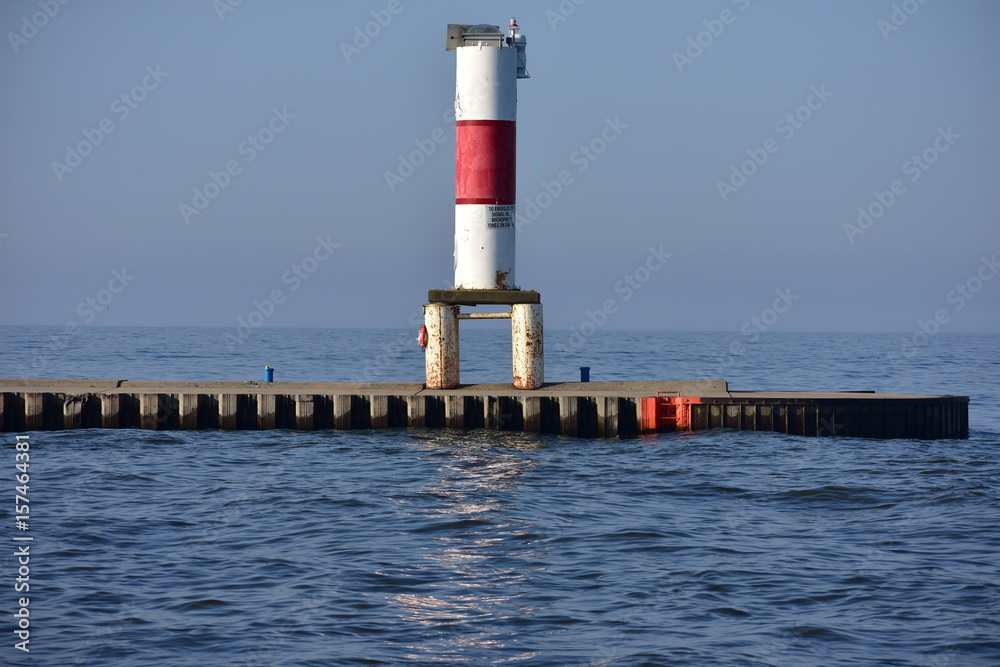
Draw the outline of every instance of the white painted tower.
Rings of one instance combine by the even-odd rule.
[[[517,79],[528,77],[525,65],[525,37],[517,33],[518,26],[513,18],[505,36],[499,27],[485,24],[449,26],[447,48],[455,51],[457,60],[455,105],[456,123],[455,289],[515,290],[515,223]]]
[[[425,346],[426,388],[449,389],[459,386],[459,321],[465,320],[510,318],[511,322],[513,371],[513,385],[519,389],[538,389],[544,382],[542,308],[538,292],[519,289],[515,284],[517,79],[528,78],[525,56],[526,41],[512,17],[506,36],[497,25],[448,25],[445,50],[456,52],[456,98],[455,281],[453,290],[430,290],[424,310],[425,324],[418,339]],[[461,306],[510,306],[509,312],[461,313]]]

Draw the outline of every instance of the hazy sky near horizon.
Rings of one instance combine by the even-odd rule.
[[[0,115],[0,282],[0,324],[233,326],[254,314],[266,326],[409,327],[431,290],[451,284],[453,247],[455,55],[444,50],[446,24],[518,21],[526,38],[530,79],[519,81],[517,284],[542,292],[548,328],[570,328],[591,320],[613,329],[739,330],[755,319],[769,330],[1000,332],[998,161],[1000,157],[1000,4],[989,0],[704,1],[695,2],[568,0],[488,2],[409,0],[338,2],[315,0],[9,0],[0,4]]]

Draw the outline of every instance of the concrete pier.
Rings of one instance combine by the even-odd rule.
[[[0,380],[0,431],[11,432],[92,428],[127,428],[160,430],[375,429],[418,427],[520,431],[586,437],[632,437],[649,433],[720,428],[772,431],[800,435],[931,439],[968,437],[968,397],[876,394],[868,392],[758,392],[730,391],[726,381],[551,383],[534,390],[519,390],[508,384],[466,385],[450,390],[430,390],[417,383],[356,384],[352,383],[168,382],[113,380]]]

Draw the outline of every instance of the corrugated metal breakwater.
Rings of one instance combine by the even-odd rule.
[[[535,390],[517,390],[511,385],[468,385],[452,390],[427,390],[420,384],[278,383],[236,382],[135,382],[123,380],[0,380],[0,427],[6,432],[92,428],[128,428],[161,430],[376,429],[413,427],[506,430],[588,437],[631,437],[649,433],[723,428],[770,431],[809,436],[936,439],[968,437],[968,397],[885,395],[872,393],[754,392],[729,391],[726,381],[557,383]]]

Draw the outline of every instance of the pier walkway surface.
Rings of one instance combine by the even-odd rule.
[[[11,432],[89,428],[131,428],[165,430],[213,429],[217,430],[439,428],[507,430],[589,437],[632,437],[651,433],[722,428],[772,431],[801,435],[931,439],[968,437],[968,397],[889,394],[866,392],[814,392],[734,391],[725,380],[549,383],[537,390],[519,390],[508,384],[473,384],[450,390],[428,390],[418,383],[228,382],[49,379],[0,379],[0,431]]]

